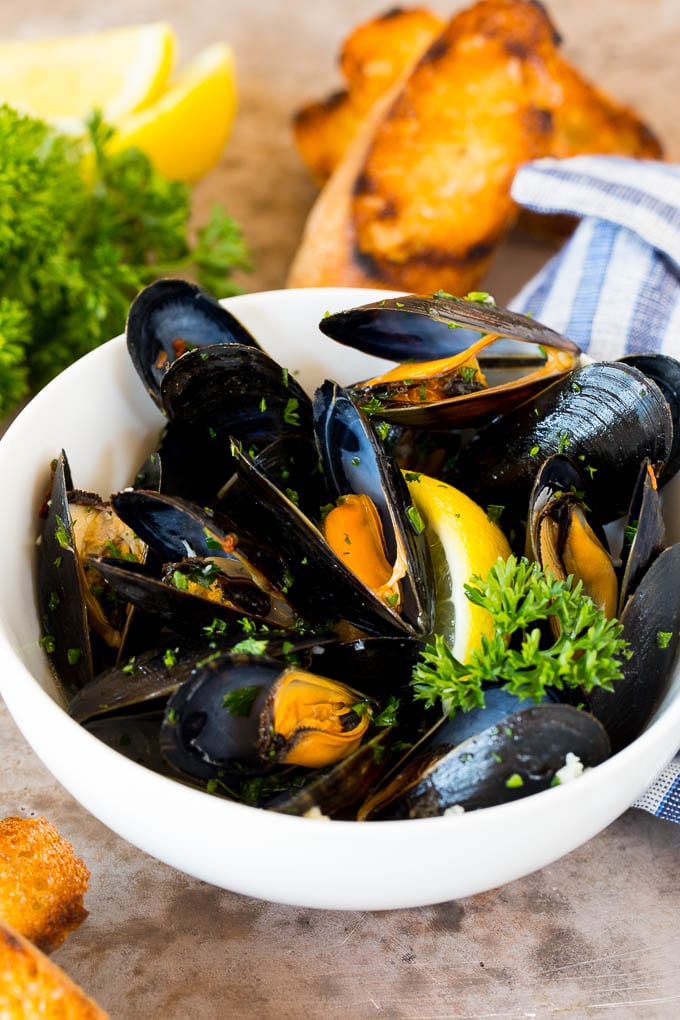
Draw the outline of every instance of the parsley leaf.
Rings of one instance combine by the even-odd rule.
[[[621,659],[631,654],[626,641],[621,638],[622,626],[616,619],[608,619],[583,592],[581,582],[557,581],[534,563],[511,556],[505,561],[499,559],[484,579],[476,575],[465,587],[469,600],[490,612],[494,623],[493,637],[484,636],[466,664],[457,661],[443,637],[434,634],[434,643],[427,646],[414,670],[412,681],[415,697],[432,707],[440,699],[449,715],[484,705],[482,683],[492,681],[520,698],[539,702],[547,688],[582,690],[587,693],[597,686],[612,691],[612,684],[622,676]],[[559,636],[546,645],[541,623],[552,618],[559,622]]]
[[[193,243],[189,240],[190,190],[186,185],[163,178],[141,151],[130,148],[114,154],[107,149],[113,131],[96,112],[87,121],[85,139],[63,136],[41,121],[0,104],[0,151],[3,157],[0,178],[0,418],[31,391],[35,391],[75,359],[123,330],[130,301],[145,284],[160,276],[193,273],[200,284],[223,295],[237,291],[231,276],[234,270],[251,268],[240,229],[221,208],[215,209]]]

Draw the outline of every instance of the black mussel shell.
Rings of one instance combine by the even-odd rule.
[[[276,599],[246,578],[224,578],[225,588],[224,601],[216,601],[195,591],[184,590],[177,586],[176,574],[173,583],[157,577],[153,568],[110,558],[93,558],[92,562],[112,588],[131,604],[150,615],[156,615],[175,631],[191,637],[203,632],[218,620],[229,634],[243,634],[243,616],[249,617],[255,626],[275,625],[284,626],[287,620],[292,627],[295,618],[291,610],[286,613],[275,605]],[[183,576],[202,561],[194,559],[170,565],[172,570]]]
[[[161,754],[158,739],[161,717],[160,715],[132,715],[121,717],[114,716],[92,719],[83,724],[85,729],[98,739],[127,758],[155,772],[175,779],[180,778],[168,766]]]
[[[620,362],[598,362],[577,369],[524,404],[481,429],[464,448],[447,480],[461,488],[482,504],[493,502],[520,509],[525,508],[538,469],[545,459],[557,453],[567,453],[570,459],[581,462],[594,477],[589,495],[594,518],[602,522],[614,520],[626,512],[641,462],[646,456],[655,465],[663,465],[670,454],[673,436],[673,425],[668,405],[659,388],[638,370]]]
[[[294,377],[260,349],[239,344],[218,344],[190,351],[172,364],[163,377],[161,388],[162,407],[171,421],[180,421],[201,429],[220,442],[227,443],[233,438],[247,446],[253,444],[260,448],[280,436],[310,431],[312,423],[311,401]]]
[[[403,692],[409,696],[405,711],[415,716],[419,714],[421,703],[413,703],[409,686],[413,670],[426,646],[426,640],[414,637],[392,637],[372,636],[349,641],[330,640],[311,643],[299,652],[300,663],[305,669],[343,683],[347,683],[369,696],[383,702],[392,694],[399,695]]]
[[[527,547],[530,558],[536,560],[543,570],[560,580],[566,580],[570,575],[582,583],[584,593],[610,617],[616,615],[618,599],[618,580],[604,531],[596,522],[591,522],[589,508],[590,479],[586,477],[579,464],[557,453],[542,464],[535,480],[529,503],[527,530]]]
[[[413,504],[404,478],[394,459],[387,455],[368,420],[352,400],[348,392],[328,379],[316,393],[314,404],[314,423],[317,442],[328,486],[334,499],[349,494],[364,494],[370,497],[379,514],[385,541],[388,562],[394,563],[400,551],[405,554],[408,570],[401,582],[402,592],[401,614],[417,633],[428,633],[432,628],[434,616],[432,570],[427,542],[424,533],[413,526],[408,513],[413,513]]]
[[[325,480],[316,445],[311,435],[301,433],[283,436],[264,447],[252,460],[259,471],[265,476],[307,516],[313,519],[318,518],[320,509],[332,500]],[[251,498],[247,492],[239,492],[239,476],[233,476],[221,490],[215,508],[227,514],[236,514],[240,519],[247,520]],[[239,511],[234,510],[239,505]]]
[[[619,619],[623,626],[622,637],[630,643],[631,657],[622,661],[622,678],[615,682],[611,693],[597,687],[586,697],[590,710],[605,725],[614,753],[626,746],[642,732],[668,689],[680,637],[680,604],[676,595],[680,589],[680,544],[675,544],[662,551],[649,567],[626,604]]]
[[[127,345],[133,364],[154,402],[160,406],[160,383],[169,366],[184,352],[200,346],[219,343],[234,343],[256,347],[260,346],[246,328],[212,296],[196,285],[181,279],[169,278],[156,281],[142,290],[131,304],[126,325]]]
[[[43,647],[48,651],[53,668],[68,689],[80,689],[92,679],[94,671],[85,599],[71,528],[69,493],[73,489],[71,474],[66,455],[63,450],[53,465],[51,489],[39,545],[38,586]]]
[[[410,295],[386,299],[324,317],[318,325],[322,332],[339,342],[376,356],[399,362],[412,360],[425,361],[442,358],[463,351],[482,335],[491,334],[575,352],[579,350],[576,344],[533,319],[491,304],[436,294],[431,296]]]
[[[268,659],[220,654],[207,656],[205,661],[196,663],[193,679],[181,686],[168,700],[160,734],[161,749],[166,760],[179,771],[200,778],[213,778],[222,770],[240,774],[255,774],[270,770],[272,766],[257,754],[256,747],[259,735],[260,717],[272,685],[281,673],[281,663]]]
[[[202,506],[215,506],[218,492],[233,473],[234,468],[230,445],[220,441],[206,429],[195,427],[183,422],[169,422],[162,435],[157,449],[142,464],[134,479],[134,488],[158,491],[168,495],[178,496]]]
[[[606,732],[596,719],[584,711],[561,704],[542,704],[511,715],[456,746],[444,745],[418,756],[391,782],[388,789],[377,791],[362,809],[360,817],[367,819],[431,817],[444,814],[448,809],[456,807],[471,810],[511,801],[546,789],[554,783],[556,773],[565,765],[566,754],[573,753],[588,767],[596,765],[609,756],[610,747]]]
[[[109,669],[100,674],[78,692],[69,705],[68,714],[77,721],[82,722],[92,718],[121,712],[133,708],[139,712],[140,706],[159,701],[163,702],[190,676],[201,647],[205,648],[205,643],[187,642],[180,644],[169,642],[165,647],[151,649],[131,658],[126,664]]]
[[[627,355],[619,359],[622,363],[628,364],[638,369],[658,386],[668,403],[673,423],[673,438],[672,449],[659,480],[663,486],[680,468],[680,361],[670,356],[659,353],[637,354]]]
[[[391,759],[390,745],[395,736],[391,728],[381,729],[350,755],[327,770],[315,770],[302,785],[272,798],[262,806],[280,813],[300,816],[315,812],[333,818],[342,817],[362,801],[384,772]]]
[[[619,598],[618,615],[622,613],[628,600],[653,561],[665,547],[665,526],[662,513],[661,500],[654,469],[646,458],[641,467],[624,527],[622,558],[623,567]]]
[[[245,454],[236,453],[239,477],[238,500],[234,506],[229,506],[241,527],[248,528],[251,535],[267,535],[269,541],[280,553],[287,565],[286,598],[304,619],[314,625],[329,626],[342,618],[370,634],[410,634],[410,625],[365,587],[333,552],[315,525],[300,510],[291,499],[269,480]],[[245,509],[246,513],[243,520],[237,518]],[[245,491],[250,497],[249,501],[242,498]],[[224,495],[221,506],[226,506]]]

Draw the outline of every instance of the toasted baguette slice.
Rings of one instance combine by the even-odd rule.
[[[323,190],[311,214],[289,275],[290,286],[352,285],[389,287],[420,293],[442,289],[462,295],[478,285],[489,264],[497,244],[517,215],[509,185],[519,164],[549,151],[553,128],[552,116],[536,102],[536,78],[548,79],[546,62],[555,50],[553,27],[540,7],[517,0],[484,0],[455,16],[413,68],[373,108],[342,163]]]
[[[392,86],[406,68],[413,64],[445,26],[434,13],[421,8],[394,10],[359,25],[348,37],[341,50],[340,65],[348,87],[320,102],[311,103],[299,111],[294,120],[294,137],[301,155],[318,184],[323,184],[338,165],[371,105]],[[618,102],[592,84],[558,53],[558,34],[553,30],[553,55],[545,54],[547,77],[536,74],[536,105],[549,111],[554,119],[549,155],[561,158],[584,153],[618,154],[631,157],[656,159],[662,156],[662,147],[650,129],[632,108]],[[525,225],[538,225],[538,233],[546,233],[546,218],[524,213]],[[513,9],[520,17],[527,4],[515,3]],[[508,37],[509,46],[514,45],[518,35],[511,32]],[[484,70],[478,68],[466,86],[472,88],[478,72]],[[556,224],[551,220],[550,233]]]
[[[405,68],[414,63],[446,25],[446,20],[425,8],[394,8],[361,24],[351,32],[342,46],[339,58],[340,69],[355,104],[367,110],[399,77]]]
[[[339,63],[348,87],[332,94],[320,101],[307,104],[296,113],[293,120],[294,138],[299,152],[316,182],[321,186],[341,161],[361,122],[377,99],[385,93],[408,67],[417,59],[445,24],[440,18],[423,8],[395,9],[358,26],[347,38],[342,48]]]
[[[0,821],[0,917],[20,933],[46,952],[50,952],[62,943],[70,931],[79,925],[88,914],[82,901],[90,876],[85,864],[75,853],[69,842],[62,838],[54,826],[44,818],[31,819],[8,817]]]
[[[558,52],[559,37],[542,6],[522,0],[482,0],[456,15],[425,52],[372,107],[312,211],[289,274],[289,286],[353,285],[380,286],[423,293],[441,288],[460,295],[479,287],[498,243],[518,217],[510,195],[510,183],[522,162],[545,155],[567,156],[582,152],[613,152],[655,159],[662,154],[658,141],[632,110],[615,102],[584,79]],[[341,148],[336,145],[330,166]]]
[[[0,918],[0,1016],[5,1020],[108,1020],[108,1015],[73,982],[64,972],[10,925]]]

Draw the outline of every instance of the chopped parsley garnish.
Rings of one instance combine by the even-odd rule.
[[[67,530],[63,519],[60,515],[55,515],[56,517],[57,526],[55,530],[55,536],[59,545],[64,548],[69,548],[70,545]]]
[[[163,657],[163,662],[165,666],[169,668],[175,665],[177,661],[176,649],[169,648],[165,650]]]
[[[67,660],[70,665],[74,666],[79,664],[82,658],[82,649],[78,647],[72,648],[67,648]]]
[[[524,785],[524,781],[522,777],[519,773],[513,773],[506,779],[505,784],[506,788],[512,789],[515,788],[520,788]]]
[[[665,649],[668,647],[673,636],[672,632],[657,631],[657,644],[660,649]]]
[[[287,402],[283,412],[283,419],[285,423],[296,427],[300,427],[300,421],[298,409],[299,405],[299,399],[292,397],[287,400]]]
[[[487,517],[492,523],[498,523],[505,509],[504,505],[489,504],[486,509]]]
[[[181,591],[188,591],[189,585],[188,577],[180,570],[174,570],[172,576],[172,582],[175,588]]]
[[[419,535],[424,531],[425,525],[416,507],[412,505],[406,510],[406,515],[414,532]]]
[[[374,396],[365,404],[360,405],[360,409],[367,414],[377,414],[381,412],[383,408],[383,402]]]
[[[249,637],[242,640],[233,646],[231,652],[235,654],[265,655],[269,643],[267,639],[257,639],[253,637]]]
[[[220,633],[224,633],[226,629],[226,622],[223,620],[215,617],[210,624],[206,625],[202,628],[203,632],[210,636]]]
[[[229,692],[223,697],[222,707],[226,709],[232,716],[245,717],[249,716],[260,688],[254,684],[253,686],[247,686]]]
[[[56,644],[54,636],[50,635],[45,635],[39,639],[39,644],[43,649],[46,653],[51,654],[55,651]]]
[[[388,727],[396,725],[397,719],[397,713],[400,706],[400,702],[399,698],[392,694],[388,698],[387,702],[381,712],[373,716],[373,724],[379,728]]]

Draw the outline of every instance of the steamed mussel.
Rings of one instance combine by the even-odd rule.
[[[636,737],[652,716],[667,687],[680,633],[680,609],[666,593],[680,584],[680,547],[666,545],[658,490],[677,470],[680,375],[676,361],[639,355],[624,361],[581,365],[577,345],[537,322],[496,307],[485,297],[405,296],[326,316],[319,328],[337,341],[398,362],[395,369],[345,387],[327,379],[311,397],[217,301],[185,281],[162,280],[143,290],[131,307],[126,338],[134,365],[168,422],[159,442],[128,488],[106,500],[74,490],[65,454],[58,458],[42,534],[40,575],[44,644],[71,697],[71,715],[120,750],[185,783],[254,805],[288,813],[369,819],[424,816],[480,808],[559,783],[570,755],[591,768]],[[424,448],[437,486],[454,485],[484,507],[492,504],[517,555],[525,554],[558,581],[585,591],[606,618],[618,618],[633,655],[621,658],[621,678],[610,692],[591,685],[571,692],[550,687],[541,705],[526,697],[507,701],[490,676],[477,708],[450,721],[440,704],[414,699],[413,674],[443,617],[434,595],[452,582],[434,576],[429,533],[412,497]],[[116,529],[84,548],[84,513],[100,514]]]

